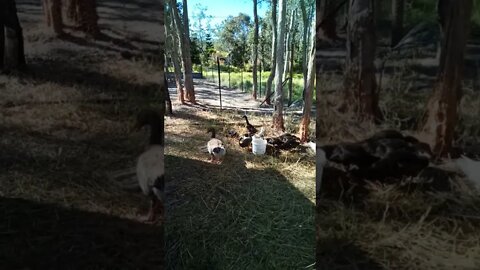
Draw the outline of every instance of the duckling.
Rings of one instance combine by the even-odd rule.
[[[210,161],[212,162],[216,161],[221,163],[222,160],[226,153],[226,151],[225,146],[224,146],[222,141],[216,138],[215,137],[215,129],[213,128],[209,128],[206,133],[211,133],[211,139],[208,141],[207,146],[208,151],[211,156]]]
[[[240,147],[244,148],[250,146],[252,141],[252,137],[248,134],[244,134],[244,136],[241,136],[239,139],[239,143]]]
[[[134,130],[138,130],[147,125],[150,126],[150,138],[148,148],[139,157],[137,161],[136,172],[138,182],[143,193],[151,199],[151,203],[148,215],[146,218],[141,218],[141,221],[148,222],[157,222],[157,212],[165,213],[164,204],[165,198],[164,162],[164,142],[163,117],[155,111],[151,110],[145,110],[138,114]]]
[[[255,134],[256,132],[257,134],[257,129],[252,125],[250,124],[246,115],[244,115],[243,118],[245,118],[246,122],[246,127],[250,135],[251,136]]]

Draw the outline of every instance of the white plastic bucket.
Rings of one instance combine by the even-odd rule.
[[[266,150],[267,142],[266,140],[262,138],[258,138],[254,136],[252,138],[252,153],[256,155],[261,155],[265,154]]]

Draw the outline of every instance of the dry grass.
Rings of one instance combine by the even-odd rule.
[[[322,198],[317,201],[317,269],[476,269],[480,269],[480,200],[476,191],[460,176],[452,180],[454,187],[453,192],[423,192],[419,190],[406,192],[397,184],[381,186],[373,185],[368,187],[369,194],[361,198],[360,202],[353,203]],[[330,107],[339,99],[338,92],[326,92],[341,80],[341,76],[326,74],[322,91],[325,98],[320,104],[321,115],[326,116],[319,119],[321,144],[345,141],[357,141],[385,128],[399,128],[408,133],[414,133],[412,123],[423,111],[423,106],[428,96],[428,91],[410,90],[414,86],[405,79],[408,73],[404,71],[391,76],[381,96],[381,105],[386,117],[385,123],[379,127],[353,121],[349,115],[339,115]],[[473,115],[478,115],[479,94],[466,87],[461,111],[462,121],[458,129],[461,138],[460,142],[478,140],[478,119]]]
[[[149,200],[137,192],[125,191],[106,176],[109,172],[133,166],[137,155],[141,152],[145,144],[146,134],[140,133],[132,134],[128,131],[133,122],[135,115],[143,106],[159,106],[151,101],[158,89],[158,68],[143,60],[129,61],[121,58],[119,54],[108,50],[114,47],[93,48],[87,43],[76,44],[74,40],[61,40],[49,37],[39,26],[42,22],[25,20],[28,14],[20,13],[24,29],[28,65],[31,72],[23,75],[11,76],[0,75],[0,201],[0,239],[0,264],[2,269],[144,269],[161,268],[164,262],[163,231],[162,226],[145,225],[135,220],[139,212],[145,211]],[[100,103],[94,100],[118,98],[122,99]]]
[[[304,268],[314,263],[313,251],[314,247],[314,158],[303,153],[285,153],[277,158],[269,156],[256,156],[240,148],[235,140],[227,139],[225,134],[231,129],[244,133],[244,121],[239,114],[201,111],[184,107],[175,111],[176,115],[166,120],[166,145],[167,187],[170,191],[167,195],[170,205],[169,219],[166,224],[167,242],[167,267],[178,267],[182,269],[249,269],[295,269]],[[221,165],[208,164],[208,154],[201,149],[210,138],[206,131],[209,126],[215,126],[219,136],[227,145],[227,157]],[[270,118],[251,116],[249,120],[256,125],[265,125],[267,137],[271,134],[269,126]]]

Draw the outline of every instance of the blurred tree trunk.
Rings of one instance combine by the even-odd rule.
[[[319,3],[320,7],[319,14],[319,23],[317,27],[317,31],[323,41],[327,41],[331,42],[339,39],[337,32],[337,23],[336,19],[339,12],[345,6],[346,0],[341,1],[324,0]]]
[[[48,28],[52,30],[54,34],[58,35],[62,35],[63,33],[62,7],[62,3],[61,0],[43,0],[42,3],[46,23]]]
[[[315,29],[316,35],[315,34],[316,42],[315,46],[316,48],[315,59],[316,59],[315,63],[316,69],[316,86],[315,84],[316,90],[316,131],[315,129],[316,137],[316,144],[318,145],[320,144],[321,134],[320,129],[321,131],[320,122],[321,124],[320,103],[321,98],[320,95],[320,72],[321,68],[320,53],[321,49],[320,45],[321,37],[317,32],[320,27],[321,19],[321,7],[319,3],[317,3],[316,8],[316,25]],[[320,188],[321,183],[321,179],[317,179],[317,183],[316,181],[317,188]]]
[[[159,92],[160,105],[161,125],[162,133],[163,135],[164,123],[164,117],[166,110],[166,105],[168,89],[168,85],[165,72],[165,46],[166,42],[165,21],[165,0],[160,0],[160,14],[159,19],[160,23],[159,40],[159,55],[163,57],[159,57],[159,63],[160,79],[160,87]]]
[[[168,0],[171,7],[173,18],[179,38],[179,49],[181,50],[183,69],[183,74],[185,90],[185,99],[192,103],[192,104],[196,104],[194,88],[193,81],[192,66],[189,37],[186,34],[185,29],[186,29],[181,20],[176,2],[176,0]],[[188,8],[184,6],[184,9]],[[186,27],[188,28],[188,24]]]
[[[78,13],[79,17],[78,20],[80,23],[80,29],[85,33],[94,37],[98,37],[100,33],[98,26],[98,17],[96,9],[96,0],[79,0],[75,2],[78,4]]]
[[[167,77],[165,72],[164,74],[164,80],[165,88],[164,86],[165,95],[165,99],[168,113],[171,115],[173,115],[173,109],[171,100],[170,95],[168,88],[168,82]]]
[[[253,0],[254,10],[254,34],[253,55],[252,71],[253,81],[253,91],[252,95],[255,100],[257,99],[257,90],[258,86],[257,77],[257,68],[258,54],[259,24],[257,10],[257,0]]]
[[[266,95],[265,103],[269,105],[271,105],[272,83],[275,76],[275,72],[277,60],[277,50],[276,52],[277,44],[277,0],[273,0],[271,1],[272,9],[271,17],[272,29],[272,54],[271,71],[266,84],[266,92],[265,97]]]
[[[308,66],[307,84],[305,88],[304,103],[302,120],[301,121],[299,130],[300,136],[300,141],[303,143],[307,142],[309,135],[309,130],[310,118],[312,106],[312,95],[314,87],[315,77],[316,73],[315,72],[315,59],[316,55],[315,36],[315,22],[313,22],[310,48],[310,54]]]
[[[5,28],[4,24],[2,20],[0,20],[0,72],[2,71],[4,67],[5,51]],[[2,17],[4,17],[3,13],[0,13]],[[0,5],[1,9],[2,8],[4,7]]]
[[[277,53],[276,65],[274,82],[275,88],[275,98],[273,120],[273,128],[278,131],[284,131],[283,106],[283,84],[282,79],[283,75],[285,47],[286,17],[286,0],[279,0],[279,13],[277,45],[276,49]]]
[[[65,5],[64,9],[65,17],[72,25],[78,27],[80,24],[80,18],[78,1],[81,1],[79,0],[65,0]]]
[[[347,30],[347,52],[345,73],[344,80],[344,101],[339,111],[352,111],[361,120],[372,120],[379,121],[382,119],[381,112],[379,108],[379,97],[376,82],[374,60],[375,56],[376,38],[374,29],[374,20],[369,0],[350,0],[350,12]]]
[[[391,47],[393,47],[400,41],[403,36],[403,28],[404,8],[405,4],[404,0],[392,0],[392,22],[391,43]]]
[[[440,24],[442,32],[440,64],[435,86],[434,91],[427,104],[427,109],[423,121],[425,122],[421,128],[426,138],[430,143],[433,151],[436,156],[443,156],[449,153],[451,149],[454,136],[454,130],[457,123],[458,113],[458,104],[461,100],[462,92],[461,86],[463,77],[464,57],[466,44],[469,32],[472,9],[472,0],[464,0],[460,1],[452,0],[439,0],[438,5],[438,12]]]
[[[1,28],[0,35],[1,33],[0,41],[2,41],[0,48],[2,51],[0,54],[3,57],[0,59],[1,65],[5,70],[26,70],[26,65],[24,51],[23,31],[20,24],[17,13],[16,5],[14,0],[6,0],[1,2],[0,7],[0,24]]]

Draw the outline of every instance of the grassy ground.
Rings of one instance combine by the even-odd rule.
[[[313,157],[300,153],[284,153],[278,158],[267,156],[256,156],[239,147],[236,141],[226,138],[225,134],[232,128],[243,133],[244,123],[240,114],[211,111],[203,111],[186,107],[175,107],[174,115],[166,120],[166,136],[167,196],[170,206],[166,225],[167,243],[167,266],[182,269],[311,269],[314,262],[314,188],[315,166]],[[227,145],[227,157],[221,165],[208,164],[208,153],[199,149],[206,145],[210,135],[205,132],[209,126],[215,127],[219,136]],[[267,137],[271,135],[268,125],[272,119],[258,116],[249,120],[256,125],[264,125],[267,129]]]
[[[423,192],[418,190],[408,193],[401,190],[398,184],[383,186],[368,186],[369,195],[361,195],[357,202],[353,203],[346,199],[339,200],[322,197],[317,201],[317,259],[319,263],[318,269],[480,269],[480,200],[476,191],[461,177],[452,178],[453,192]],[[397,128],[413,134],[415,118],[421,115],[430,92],[435,70],[429,74],[421,71],[432,70],[421,66],[413,66],[411,62],[399,59],[394,64],[400,68],[390,68],[393,72],[387,72],[381,94],[381,107],[387,118],[383,126],[375,126],[359,123],[346,116],[338,115],[332,108],[340,98],[339,88],[342,82],[342,76],[332,70],[322,73],[322,94],[324,98],[320,103],[320,130],[321,144],[360,140],[384,128]],[[478,105],[480,94],[473,90],[474,78],[470,77],[467,70],[464,85],[465,96],[461,104],[461,121],[457,130],[460,145],[467,142],[478,142]]]
[[[65,39],[61,40],[47,34],[43,26],[40,3],[28,1],[16,1],[24,33],[27,62],[30,69],[29,74],[14,76],[0,75],[0,217],[0,269],[161,269],[164,263],[163,236],[162,227],[142,224],[135,220],[138,212],[146,211],[148,200],[139,193],[126,191],[106,177],[108,172],[132,167],[136,158],[145,145],[146,133],[131,134],[129,129],[137,112],[143,107],[151,105],[147,100],[154,100],[158,89],[158,66],[144,59],[151,58],[142,51],[156,46],[148,35],[134,28],[143,22],[144,30],[149,28],[148,21],[157,16],[152,10],[158,10],[153,2],[130,3],[132,9],[145,11],[140,16],[126,12],[122,14],[122,9],[110,8],[114,3],[99,1],[100,24],[104,37],[100,40],[87,40],[81,33],[70,31]],[[146,57],[127,60],[122,58],[120,53],[126,50]],[[120,14],[122,23],[118,25]]]
[[[302,99],[303,85],[303,74],[294,74],[293,85],[293,92],[292,101],[300,100]],[[260,72],[258,75],[258,82],[261,87],[259,85],[259,97],[264,97],[266,90],[266,83],[271,72],[263,72],[260,79]],[[242,74],[239,72],[230,72],[230,87],[235,88],[242,89]],[[248,92],[253,92],[253,80],[251,72],[243,72],[243,91]],[[211,70],[204,71],[204,76],[207,80],[212,81],[218,83],[218,74],[216,70],[213,71],[213,76]],[[229,86],[229,77],[228,72],[221,72],[221,84],[225,86]],[[288,95],[288,81],[284,87],[284,95],[286,102]]]

